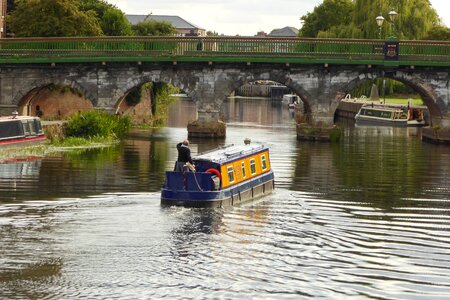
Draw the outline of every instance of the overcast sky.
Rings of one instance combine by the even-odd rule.
[[[190,1],[182,0],[166,0],[162,1],[148,0],[107,0],[107,2],[115,5],[127,14],[140,14],[145,15],[151,13],[155,15],[176,15],[204,29],[218,32],[219,34],[232,35],[253,36],[259,31],[264,31],[268,34],[273,29],[291,26],[296,28],[300,27],[300,17],[313,10],[315,6],[321,4],[322,0],[205,0]],[[450,0],[431,0],[432,4],[446,25],[450,26]]]

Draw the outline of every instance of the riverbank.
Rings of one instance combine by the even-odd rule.
[[[21,148],[20,147],[0,149],[0,164],[9,163],[14,163],[24,161],[29,161],[42,158],[52,153],[59,152],[63,152],[79,150],[85,150],[97,148],[111,147],[119,143],[119,141],[90,142],[88,141],[83,144],[68,146],[64,144],[54,145],[47,141],[48,143],[34,146],[29,146]]]
[[[67,137],[66,134],[67,121],[42,121],[42,127],[46,137],[46,142],[43,144],[28,146],[18,145],[14,147],[0,148],[0,163],[9,163],[14,162],[27,161],[42,158],[51,153],[79,150],[85,150],[95,148],[109,147],[117,144],[121,141],[119,138],[95,136],[91,137]]]

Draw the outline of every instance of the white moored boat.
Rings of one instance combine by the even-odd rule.
[[[407,108],[397,107],[382,105],[363,105],[355,117],[357,124],[387,125],[392,126],[424,126],[425,122],[423,110],[418,108]]]

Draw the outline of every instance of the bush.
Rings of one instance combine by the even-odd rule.
[[[125,136],[129,129],[131,124],[129,117],[120,117],[115,115],[111,115],[101,111],[87,111],[76,114],[69,119],[67,124],[66,133],[66,137],[75,137],[90,138],[94,137],[109,138],[121,138]]]

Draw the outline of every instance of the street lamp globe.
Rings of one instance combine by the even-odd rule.
[[[381,16],[381,15],[377,17],[376,20],[378,26],[381,27],[384,21],[385,20],[383,16]]]
[[[388,14],[390,18],[391,22],[394,22],[398,14],[396,11],[392,10],[388,13]]]

